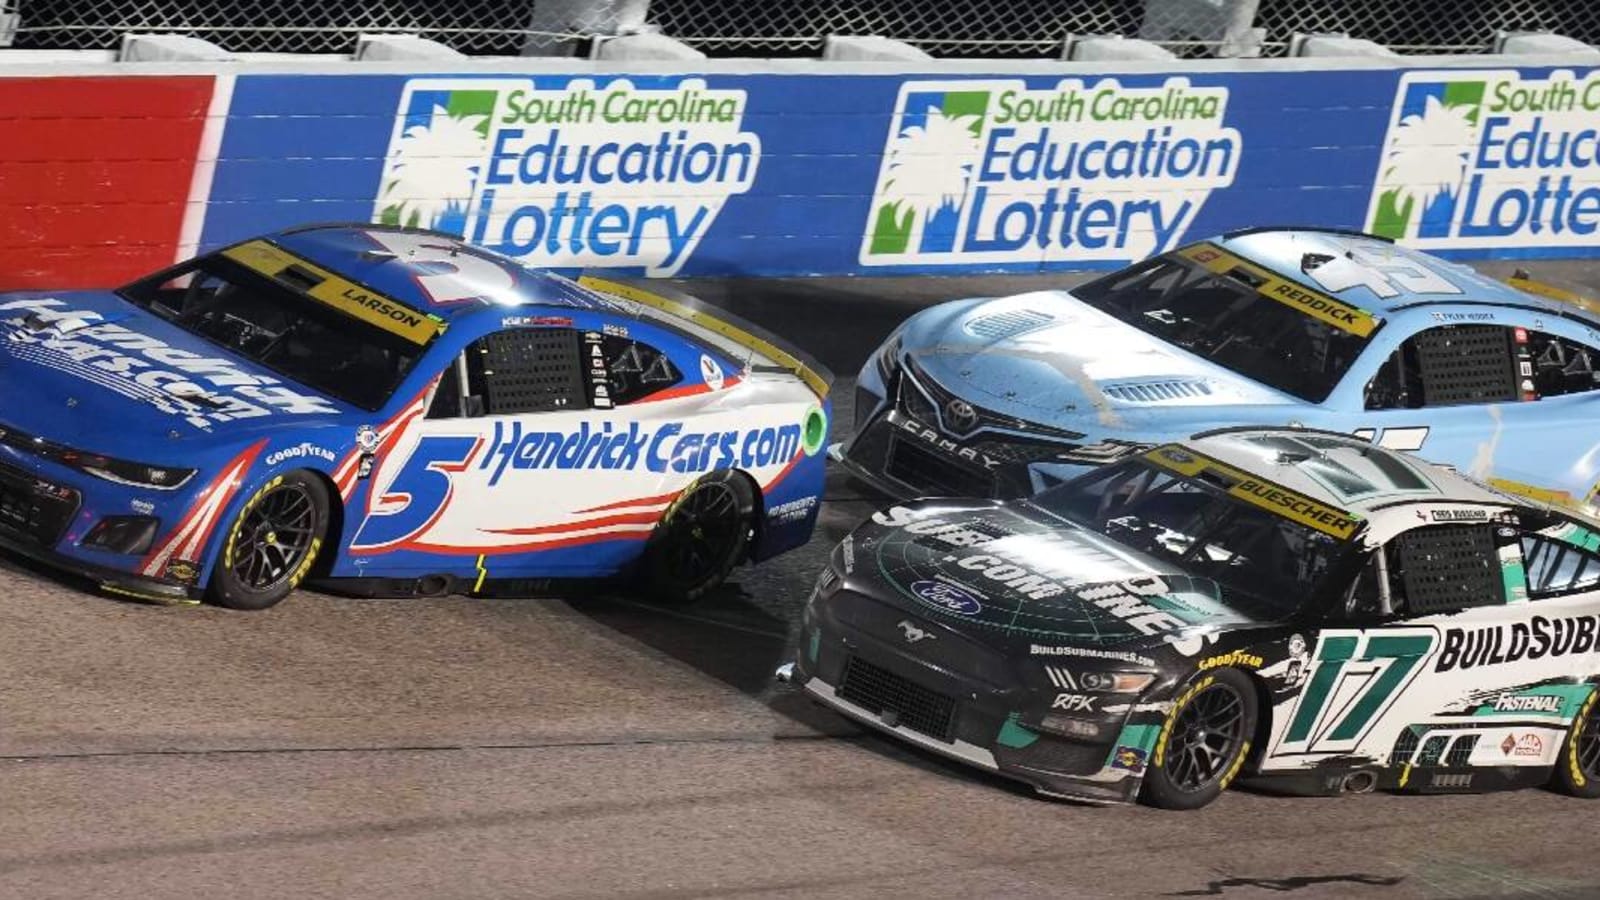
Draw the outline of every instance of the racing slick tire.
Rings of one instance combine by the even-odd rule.
[[[733,471],[721,470],[704,476],[688,487],[667,509],[646,546],[643,574],[649,593],[663,601],[680,604],[693,603],[718,587],[744,558],[754,536],[755,495],[747,478]]]
[[[1550,783],[1555,790],[1572,796],[1591,799],[1600,798],[1600,702],[1600,690],[1591,693],[1575,718],[1561,749]]]
[[[1256,732],[1258,714],[1256,692],[1249,678],[1235,668],[1218,668],[1200,674],[1182,688],[1163,722],[1141,789],[1141,801],[1156,807],[1175,810],[1195,810],[1215,800],[1236,778],[1250,754],[1251,741]]]
[[[238,610],[262,610],[277,604],[296,588],[315,564],[329,521],[329,494],[321,479],[306,471],[294,471],[275,476],[246,501],[228,529],[207,590],[207,600],[217,605]]]

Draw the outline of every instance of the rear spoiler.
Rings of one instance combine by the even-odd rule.
[[[1593,293],[1580,289],[1576,285],[1558,284],[1551,281],[1535,278],[1527,269],[1517,268],[1505,282],[1510,286],[1522,291],[1576,307],[1600,316],[1600,298],[1596,298]]]
[[[791,372],[799,378],[821,399],[828,395],[835,376],[831,372],[799,348],[761,328],[725,310],[655,281],[643,279],[623,279],[612,275],[584,273],[577,278],[579,285],[612,299],[641,306],[670,318],[673,324],[721,346],[725,351],[737,354],[741,350],[760,357],[766,366]]]

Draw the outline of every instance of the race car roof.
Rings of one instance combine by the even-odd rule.
[[[612,309],[614,304],[564,278],[523,266],[514,260],[443,233],[378,225],[345,224],[302,227],[268,235],[264,238],[291,253],[418,310],[449,320],[482,309],[535,305],[598,310]]]
[[[1181,444],[1200,456],[1200,463],[1213,463],[1245,473],[1331,508],[1367,518],[1378,508],[1401,508],[1412,503],[1448,503],[1506,505],[1517,502],[1455,472],[1410,455],[1387,450],[1357,437],[1329,432],[1289,428],[1235,428],[1202,433]]]
[[[1246,229],[1208,242],[1306,287],[1381,316],[1395,308],[1421,303],[1505,304],[1548,309],[1551,313],[1573,315],[1577,308],[1546,300],[1484,276],[1467,266],[1451,262],[1373,237],[1353,233],[1307,229]]]

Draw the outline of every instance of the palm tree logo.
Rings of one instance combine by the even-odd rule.
[[[892,139],[886,153],[885,175],[880,188],[868,254],[903,253],[911,249],[942,249],[923,247],[924,233],[931,218],[958,215],[980,147],[981,115],[946,115],[940,108],[929,106],[923,124],[906,127]]]
[[[451,115],[443,106],[434,105],[429,123],[408,126],[392,148],[379,200],[381,222],[411,227],[436,227],[447,215],[462,216],[472,197],[488,143],[489,116],[478,114]]]
[[[1435,96],[1427,96],[1421,112],[1404,116],[1390,135],[1378,175],[1377,204],[1370,229],[1376,234],[1396,239],[1416,238],[1425,221],[1448,225],[1469,164],[1469,157],[1476,142],[1478,103],[1449,103]]]

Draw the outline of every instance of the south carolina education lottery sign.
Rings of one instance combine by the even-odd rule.
[[[1457,71],[1407,72],[1400,81],[1367,215],[1367,230],[1425,249],[1594,246],[1600,219],[1600,70],[1579,76],[1566,69],[1535,77],[1512,71]]]
[[[528,76],[515,78],[410,79],[402,94],[373,214],[376,221],[445,230],[533,265],[641,267],[650,275],[672,275],[690,256],[730,196],[750,189],[761,155],[760,138],[743,128],[746,91],[708,88],[701,79],[575,79]]]
[[[1138,259],[1172,248],[1181,238],[1212,191],[1232,185],[1242,151],[1240,132],[1224,124],[1229,92],[1227,87],[1197,87],[1178,77],[1150,87],[1126,86],[1113,77],[1090,83],[1070,78],[1046,89],[1031,89],[1021,80],[908,82],[901,86],[858,258],[863,265],[1010,263]]]

